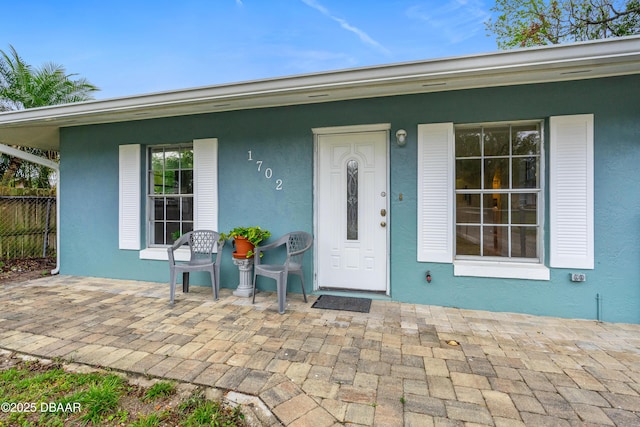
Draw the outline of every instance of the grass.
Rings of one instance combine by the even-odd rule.
[[[145,400],[153,400],[162,397],[169,397],[175,393],[175,387],[174,383],[165,381],[161,381],[156,383],[146,390],[146,392],[143,398]]]
[[[160,381],[147,388],[132,384],[120,376],[108,372],[76,373],[65,371],[60,363],[44,365],[37,361],[23,361],[19,359],[10,359],[10,363],[0,363],[0,366],[14,365],[0,371],[0,402],[2,406],[0,413],[0,427],[11,426],[45,426],[56,427],[79,426],[118,426],[147,427],[180,426],[194,427],[199,426],[246,426],[240,406],[230,407],[219,402],[206,399],[203,390],[195,389],[190,396],[180,399],[176,384],[168,381]]]

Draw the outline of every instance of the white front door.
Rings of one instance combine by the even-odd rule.
[[[340,133],[335,131],[324,133],[322,129],[316,131],[317,163],[316,237],[317,263],[317,287],[328,289],[349,289],[367,291],[387,291],[387,226],[388,222],[387,155],[388,133],[386,129],[369,131],[363,130]]]

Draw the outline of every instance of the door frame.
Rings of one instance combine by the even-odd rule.
[[[390,296],[390,230],[391,226],[390,205],[391,198],[390,193],[390,135],[391,123],[379,123],[377,124],[353,125],[328,127],[312,128],[313,138],[314,159],[313,196],[313,209],[314,235],[318,236],[318,191],[319,169],[318,171],[319,154],[318,137],[323,135],[338,134],[360,133],[365,132],[386,132],[386,169],[385,173],[386,189],[384,190],[386,194],[386,208],[387,212],[386,239],[385,253],[383,258],[386,264],[386,275],[385,279],[386,285],[385,295]],[[319,291],[317,268],[318,268],[318,246],[317,239],[314,239],[313,291]],[[336,288],[336,292],[359,292],[357,291],[343,291]],[[364,294],[368,291],[362,291]]]

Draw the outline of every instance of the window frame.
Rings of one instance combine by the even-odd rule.
[[[150,145],[146,147],[146,178],[145,182],[146,186],[146,216],[145,220],[146,224],[146,248],[166,248],[171,246],[171,242],[162,244],[152,242],[155,233],[154,229],[156,223],[160,222],[164,223],[164,232],[166,236],[167,222],[178,222],[180,230],[183,230],[183,224],[190,222],[192,229],[195,229],[195,214],[192,210],[192,217],[190,221],[184,220],[182,198],[190,198],[193,208],[195,205],[195,158],[192,163],[191,169],[182,168],[181,164],[177,170],[179,174],[183,171],[190,170],[192,174],[191,183],[191,193],[180,193],[181,189],[176,193],[168,193],[164,192],[159,194],[152,193],[152,182],[153,168],[152,155],[153,151],[162,148],[165,153],[174,149],[180,152],[186,150],[190,150],[193,158],[195,157],[194,146],[193,142],[183,142],[185,143],[168,144]],[[180,201],[179,211],[180,209],[179,219],[176,221],[169,221],[166,217],[166,198],[178,198]],[[165,211],[163,220],[159,221],[153,218],[155,207],[155,200],[159,198],[165,198],[165,202],[164,207]],[[163,167],[163,172],[166,171]]]
[[[453,175],[454,179],[452,204],[453,230],[452,250],[454,262],[467,261],[480,263],[491,262],[501,264],[530,264],[537,265],[543,263],[544,237],[544,225],[545,163],[544,145],[545,141],[545,122],[543,118],[533,120],[525,120],[453,124]],[[509,249],[509,256],[492,256],[483,254],[484,240],[483,229],[492,225],[484,220],[483,197],[488,194],[504,194],[510,202],[513,194],[533,194],[537,195],[536,222],[531,228],[536,228],[536,257],[511,257],[511,230],[516,226],[511,216],[511,203],[508,203],[508,221],[505,227],[508,234],[507,242]],[[539,139],[539,153],[534,155],[539,161],[537,188],[513,188],[513,159],[531,157],[526,155],[517,155],[513,153],[512,135],[513,127],[538,125]],[[457,221],[457,197],[461,194],[478,194],[481,199],[480,204],[479,221],[478,225],[481,231],[480,255],[457,254],[457,227],[462,224]],[[509,128],[509,151],[507,155],[491,156],[485,155],[484,146],[481,139],[480,150],[480,156],[457,157],[455,147],[457,130],[479,128],[483,136],[486,129]],[[456,189],[456,164],[459,159],[469,159],[472,158],[479,160],[481,165],[481,189]],[[508,178],[510,183],[507,188],[494,189],[484,188],[485,177],[484,172],[486,159],[507,159],[509,166]]]

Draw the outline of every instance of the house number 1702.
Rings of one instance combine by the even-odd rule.
[[[270,180],[273,176],[273,172],[272,168],[268,167],[263,167],[265,163],[261,160],[254,160],[252,156],[252,150],[248,150],[248,161],[254,161],[257,166],[257,172],[264,174],[264,178]],[[275,190],[283,190],[283,180],[278,178],[279,179],[275,179]]]

